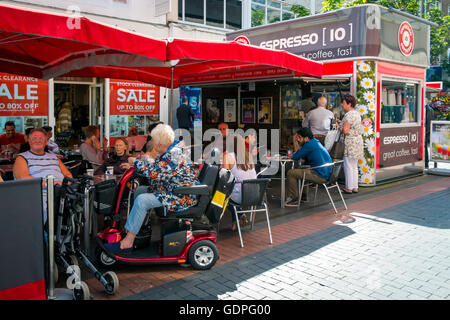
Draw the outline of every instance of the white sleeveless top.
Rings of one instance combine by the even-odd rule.
[[[49,175],[53,175],[56,181],[62,181],[64,178],[59,166],[59,161],[56,155],[52,153],[47,153],[47,152],[43,155],[36,155],[30,151],[18,154],[26,160],[28,166],[29,174],[34,177],[39,178],[45,177]]]
[[[232,169],[231,168],[231,172],[236,179],[236,182],[234,186],[233,190],[231,194],[231,198],[234,202],[239,203],[241,203],[241,181],[251,179],[256,179],[257,175],[255,169],[250,169],[246,171],[243,170],[238,168],[236,164],[236,158],[235,154],[233,152],[229,153],[233,158],[235,163]]]

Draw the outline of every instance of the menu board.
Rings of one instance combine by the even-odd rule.
[[[430,138],[431,146],[431,161],[440,162],[450,162],[450,121],[431,121],[431,134]]]

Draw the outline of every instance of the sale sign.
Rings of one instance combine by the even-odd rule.
[[[110,80],[110,115],[159,115],[159,87],[154,85],[135,81],[115,80]]]
[[[9,74],[4,73],[0,73],[0,116],[48,116],[48,81],[41,80],[36,78]]]

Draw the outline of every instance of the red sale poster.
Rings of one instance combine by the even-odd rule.
[[[152,84],[150,84],[134,81],[117,80],[111,79],[110,84],[110,115],[159,115],[159,87]]]
[[[36,78],[9,74],[4,73],[0,73],[0,116],[48,116],[48,81],[44,81]]]

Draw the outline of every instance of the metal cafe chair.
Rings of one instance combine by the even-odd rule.
[[[272,237],[269,217],[268,208],[265,199],[265,192],[270,180],[269,178],[261,178],[259,179],[251,179],[245,180],[241,182],[241,191],[242,199],[240,204],[236,203],[230,200],[229,204],[234,207],[233,208],[240,240],[241,247],[243,248],[244,246],[238,215],[240,213],[250,213],[251,229],[253,228],[256,216],[256,212],[265,212],[266,216],[269,238],[269,243],[272,244]],[[238,208],[250,208],[250,210],[238,210]],[[255,209],[258,207],[263,207],[265,208]]]
[[[299,198],[297,206],[297,209],[299,209],[301,201],[302,195],[303,190],[305,186],[313,185],[315,188],[314,204],[316,204],[317,193],[319,185],[322,185],[325,189],[333,207],[336,214],[338,213],[336,207],[329,191],[330,189],[337,188],[338,191],[343,203],[346,211],[347,210],[347,206],[337,181],[338,177],[343,165],[343,160],[335,160],[334,162],[325,164],[320,166],[304,168],[305,169],[310,170],[327,167],[332,167],[332,171],[330,177],[327,181],[321,183],[305,180],[306,170],[304,171],[303,176],[301,180],[298,185]]]

